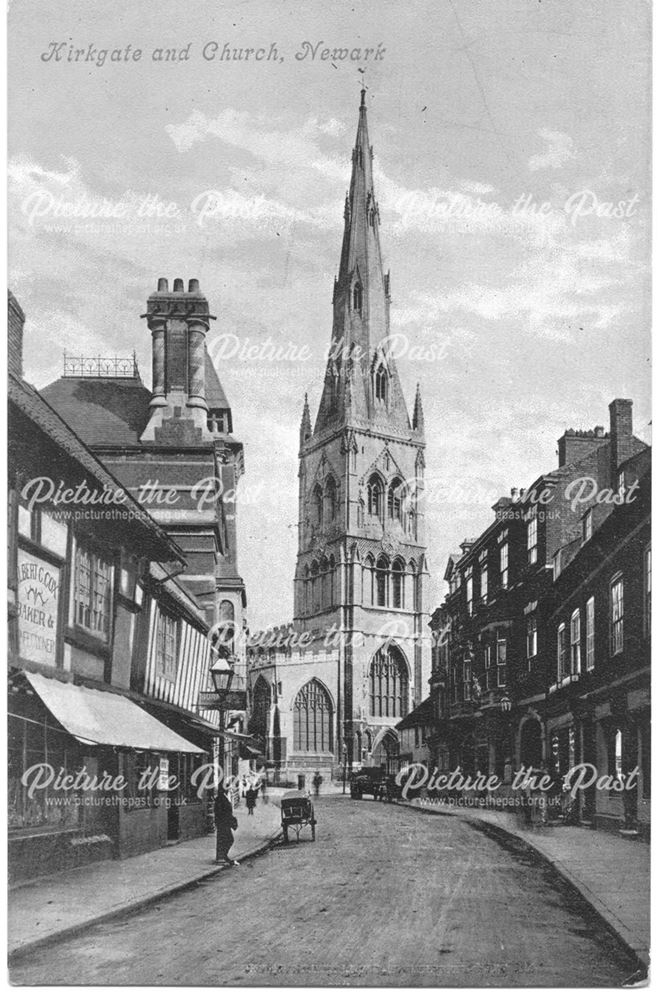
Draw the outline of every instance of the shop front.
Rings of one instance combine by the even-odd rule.
[[[168,836],[168,799],[177,793],[170,767],[170,754],[185,755],[191,760],[206,760],[205,751],[173,732],[125,696],[115,692],[69,683],[36,672],[15,672],[11,678],[8,701],[9,754],[9,869],[13,883],[101,860],[126,857],[167,845]]]

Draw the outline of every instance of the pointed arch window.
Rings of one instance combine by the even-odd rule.
[[[311,680],[300,689],[294,701],[293,723],[294,750],[300,752],[333,752],[333,714],[331,700],[324,687],[317,680]]]
[[[322,524],[323,520],[323,513],[324,499],[321,486],[318,483],[314,488],[312,496],[313,508],[313,512],[317,525]]]
[[[361,313],[363,304],[363,293],[361,283],[357,281],[354,285],[353,290],[353,307],[354,311]]]
[[[369,515],[375,516],[381,519],[382,515],[383,501],[383,486],[380,478],[375,472],[368,482],[368,511]]]
[[[386,403],[387,401],[388,374],[384,365],[380,364],[375,374],[375,398],[379,401]]]
[[[400,521],[402,516],[402,500],[403,484],[401,479],[397,478],[391,482],[388,491],[388,514],[389,518]]]
[[[374,561],[372,556],[368,555],[365,560],[363,572],[363,601],[364,605],[374,605]]]
[[[407,699],[408,677],[407,667],[402,654],[397,647],[391,646],[377,651],[371,663],[369,683],[370,691],[370,702],[371,714],[376,717],[385,717],[400,718],[407,714]]]
[[[326,479],[324,495],[325,521],[328,525],[333,521],[336,515],[337,497],[336,485],[333,478],[330,474]]]
[[[394,608],[404,608],[404,587],[405,569],[404,562],[398,558],[394,562],[392,568],[392,586],[391,603]]]
[[[386,733],[375,749],[374,758],[375,762],[375,766],[380,767],[385,774],[394,775],[398,773],[399,755],[399,745],[398,741],[394,735],[390,733]]]
[[[380,607],[386,607],[388,603],[388,587],[389,565],[387,558],[383,555],[377,560],[376,577],[376,605]]]
[[[252,710],[250,726],[250,732],[261,738],[266,746],[266,742],[269,736],[271,708],[271,690],[270,686],[263,676],[259,675],[253,690],[252,701],[253,706]]]

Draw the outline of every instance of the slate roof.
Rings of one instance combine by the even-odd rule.
[[[151,393],[140,378],[62,377],[41,390],[41,395],[89,446],[98,447],[106,445],[137,445],[149,419],[149,408]],[[206,397],[210,409],[231,409],[209,354],[206,351]]]
[[[116,379],[63,377],[41,390],[41,395],[83,439],[89,445],[136,445],[147,423],[151,394],[139,378]]]
[[[62,417],[34,387],[10,374],[8,380],[8,395],[9,401],[44,432],[64,451],[78,462],[82,468],[100,484],[114,491],[125,488],[88,448],[84,442]],[[169,559],[173,558],[183,560],[182,550],[154,520],[149,516],[144,508],[127,493],[124,507],[137,515],[136,522],[144,525],[152,536],[157,537],[162,547],[161,557]]]

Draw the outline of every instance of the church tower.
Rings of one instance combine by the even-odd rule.
[[[314,633],[339,652],[336,760],[342,760],[343,746],[349,763],[384,764],[391,771],[397,768],[397,722],[427,694],[429,648],[424,640],[428,577],[423,497],[425,439],[422,401],[418,387],[410,418],[390,344],[390,274],[384,274],[380,242],[380,214],[373,181],[373,152],[369,140],[365,93],[362,89],[357,135],[352,154],[351,182],[344,208],[344,230],[339,269],[334,285],[332,335],[320,401],[314,425],[306,397],[300,428],[299,477],[299,530],[294,605],[294,629]]]

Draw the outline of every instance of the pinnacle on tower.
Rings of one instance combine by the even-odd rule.
[[[424,418],[421,395],[420,388],[420,383],[417,383],[412,422],[412,429],[422,435],[424,432]]]
[[[304,404],[300,427],[300,445],[302,445],[312,436],[312,431],[309,407],[307,392],[304,397]]]

